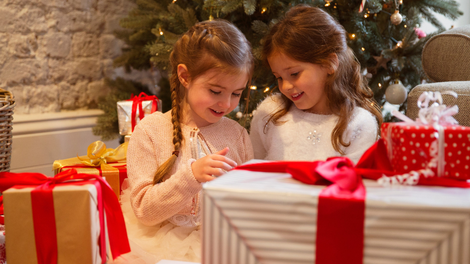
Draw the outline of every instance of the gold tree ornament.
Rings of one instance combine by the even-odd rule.
[[[403,4],[403,0],[394,0],[395,4],[395,12],[391,15],[390,19],[393,25],[398,25],[402,22],[403,18],[401,14],[399,12],[399,5]]]
[[[396,10],[395,10],[394,14],[391,15],[390,19],[392,23],[392,24],[397,25],[398,25],[402,22],[402,18],[403,19],[401,14],[400,14],[398,9]]]

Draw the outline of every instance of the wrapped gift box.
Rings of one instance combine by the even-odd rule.
[[[102,176],[108,182],[119,199],[122,184],[127,176],[127,162],[126,164],[127,148],[128,142],[123,143],[115,149],[109,148],[101,141],[95,141],[88,146],[86,156],[81,156],[67,159],[55,160],[53,164],[53,168],[55,175],[63,171],[70,169],[76,169],[78,173],[90,174]]]
[[[128,135],[132,134],[133,130],[132,125],[132,112],[134,101],[124,100],[126,101],[121,101],[117,102],[117,111],[118,115],[119,131],[120,135]],[[144,116],[152,114],[152,108],[154,101],[150,100],[141,101],[143,113],[144,111]],[[135,125],[140,121],[141,114],[139,108],[140,107],[136,107],[136,112]],[[157,100],[157,104],[158,106],[156,110],[162,112],[162,100]]]
[[[104,168],[100,166],[96,167],[92,167],[84,165],[79,158],[71,158],[67,159],[53,161],[54,175],[69,169],[76,169],[78,173],[90,174],[102,176],[106,180],[113,190],[119,199],[123,181],[127,178],[127,163],[123,162],[111,162],[106,164],[109,165]],[[81,160],[88,158],[87,156],[80,156]]]
[[[203,244],[202,263],[207,264],[232,263],[249,264],[261,263],[266,264],[278,264],[285,263],[308,264],[315,263],[316,231],[318,196],[324,186],[307,185],[292,179],[290,175],[285,173],[269,173],[235,170],[203,185]],[[470,189],[410,186],[402,186],[387,188],[379,186],[375,181],[365,180],[366,189],[363,263],[371,264],[428,263],[442,264],[455,263],[470,263]]]
[[[58,264],[63,263],[71,264],[96,263],[101,263],[99,247],[100,226],[99,215],[97,204],[97,190],[94,184],[88,184],[84,185],[76,185],[56,186],[53,190],[54,207],[56,226],[57,240]],[[33,219],[33,214],[31,196],[31,192],[34,188],[28,188],[16,189],[14,186],[3,193],[4,199],[4,206],[6,233],[8,233],[6,248],[8,263],[15,264],[37,263],[37,257]]]
[[[387,149],[389,159],[395,172],[403,174],[412,171],[416,171],[427,168],[434,162],[435,166],[430,168],[435,171],[436,175],[459,179],[470,179],[470,127],[454,125],[450,126],[442,126],[442,137],[439,136],[439,132],[433,126],[427,125],[413,125],[402,121],[397,123],[383,123],[381,129],[381,137],[384,138]],[[441,162],[441,169],[438,168],[438,162]],[[439,137],[441,141],[439,144]]]

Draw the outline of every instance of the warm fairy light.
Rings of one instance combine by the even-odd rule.
[[[271,89],[268,87],[266,87],[264,91],[265,94],[267,92]]]
[[[334,8],[336,9],[337,7],[335,4]]]
[[[253,85],[251,86],[250,87],[251,90],[256,90],[257,88],[257,86]]]
[[[178,0],[173,0],[172,3],[174,3]]]
[[[363,51],[365,51],[365,48],[363,47],[360,49]]]
[[[399,0],[399,5],[402,5],[403,4],[403,0]]]
[[[330,1],[326,1],[325,6],[326,7],[330,6]]]
[[[267,8],[263,7],[261,11],[261,14],[265,13],[267,10]]]
[[[364,18],[368,18],[369,15],[368,14],[364,14]]]
[[[407,25],[405,23],[404,28],[407,28]]]
[[[396,45],[398,47],[402,47],[403,44],[402,41],[398,41]]]
[[[161,29],[160,27],[159,30],[160,35],[163,35],[164,34],[162,30]]]
[[[352,40],[354,40],[356,36],[354,33],[350,33],[352,34],[349,34],[349,38]]]
[[[382,84],[380,83],[378,83],[378,87],[381,88],[382,86]]]

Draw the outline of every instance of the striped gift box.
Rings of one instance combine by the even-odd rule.
[[[203,217],[203,243],[202,264],[253,264],[257,263],[276,264],[315,264],[315,244],[318,195],[324,187],[303,184],[291,178],[289,174],[240,171],[231,171],[224,176],[204,184]],[[410,186],[381,187],[376,182],[364,180],[367,192],[366,201],[364,264],[452,264],[470,263],[470,189]]]

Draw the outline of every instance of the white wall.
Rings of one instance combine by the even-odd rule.
[[[86,155],[88,145],[101,138],[92,134],[92,127],[96,125],[96,118],[103,113],[99,110],[83,110],[79,111],[41,114],[14,114],[13,119],[11,164],[10,169],[11,172],[38,172],[49,176],[53,176],[52,165],[54,160],[71,158],[76,156]],[[105,142],[108,148],[116,148],[119,144],[118,139]]]

